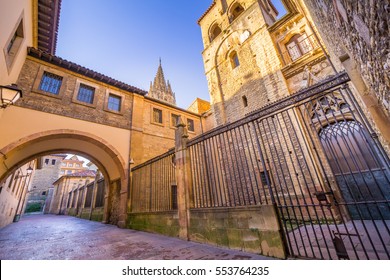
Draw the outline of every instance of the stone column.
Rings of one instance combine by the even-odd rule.
[[[178,122],[176,131],[175,136],[175,155],[176,173],[177,189],[178,209],[179,225],[180,229],[179,232],[179,236],[181,239],[188,240],[189,238],[189,233],[188,233],[190,218],[190,195],[192,184],[192,176],[191,176],[189,151],[187,149],[188,135],[186,126],[183,122],[182,118],[180,117]]]
[[[87,191],[86,182],[88,181],[84,181],[84,186],[83,184],[81,188],[82,190],[82,200],[81,209],[79,217],[81,218],[83,214],[83,211],[85,207],[86,197]],[[81,178],[80,180],[82,180]]]
[[[97,183],[100,177],[99,170],[96,170],[96,174],[94,183],[93,188],[92,199],[90,207],[89,221],[90,219],[91,221],[93,210],[95,207],[96,200],[97,194],[97,187],[98,187]]]

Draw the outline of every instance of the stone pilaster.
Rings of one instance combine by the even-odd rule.
[[[183,122],[182,118],[180,116],[178,123],[175,136],[175,153],[176,175],[177,184],[178,200],[178,208],[179,226],[180,228],[179,233],[179,237],[182,239],[188,240],[189,236],[188,232],[190,219],[191,193],[192,180],[190,167],[190,163],[189,152],[187,149],[188,134],[186,126]]]

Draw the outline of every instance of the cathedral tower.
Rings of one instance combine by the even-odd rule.
[[[289,95],[300,89],[309,73],[305,73],[305,65],[307,72],[313,66],[317,74],[326,68],[325,72],[319,75],[325,76],[333,72],[326,62],[321,64],[326,58],[314,37],[304,13],[299,8],[295,0],[283,0],[288,14],[277,20],[278,12],[270,0],[215,0],[198,21],[202,31],[202,37],[204,45],[203,57],[205,69],[216,126],[240,119],[249,113]]]
[[[151,82],[149,91],[147,95],[152,98],[154,98],[168,103],[174,105],[176,105],[176,101],[174,92],[173,92],[171,87],[170,82],[165,80],[164,74],[161,63],[161,59],[160,58],[159,65],[153,84],[152,82]]]

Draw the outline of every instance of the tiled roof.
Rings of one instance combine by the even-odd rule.
[[[66,174],[62,176],[54,182],[52,184],[54,185],[58,182],[65,178],[74,177],[94,177],[96,176],[96,172],[92,170],[85,170],[70,174]]]
[[[38,21],[37,25],[38,37],[38,48],[48,53],[55,54],[56,50],[58,31],[59,22],[61,6],[61,0],[38,0]]]
[[[200,22],[207,14],[214,6],[216,3],[216,1],[214,0],[213,2],[209,7],[198,20],[197,23],[200,24]]]
[[[70,174],[65,175],[65,176],[70,177],[94,177],[96,176],[96,172],[92,170],[85,170],[81,171]]]
[[[28,49],[28,55],[50,63],[63,68],[77,73],[99,81],[113,86],[129,92],[136,93],[141,95],[145,95],[148,93],[145,91],[135,87],[119,81],[95,71],[87,68],[53,55],[37,49],[30,47]]]

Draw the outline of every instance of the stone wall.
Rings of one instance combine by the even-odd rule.
[[[169,236],[176,237],[179,235],[179,231],[178,216],[176,211],[167,211],[165,212],[138,213],[128,213],[127,227],[132,229],[150,232],[158,233]]]
[[[189,137],[191,138],[197,136],[203,132],[201,121],[201,116],[195,113],[175,107],[153,99],[145,97],[135,96],[134,99],[132,127],[131,152],[135,165],[142,163],[154,157],[166,152],[170,149],[174,147],[174,140],[176,127],[172,122],[171,118],[173,114],[177,116],[181,116],[183,120],[186,124],[189,119],[194,122],[194,131],[189,131]],[[162,123],[157,123],[153,121],[153,109],[155,108],[162,111]]]
[[[50,64],[44,62],[28,56],[22,70],[19,78],[18,85],[23,91],[23,97],[18,103],[19,106],[54,114],[111,126],[127,129],[130,127],[132,100],[132,94],[119,89],[112,88],[100,82],[67,70],[58,66]],[[39,87],[44,71],[63,77],[61,88],[58,95],[42,92]],[[81,83],[89,86],[95,88],[94,100],[94,104],[84,103],[77,100],[78,88]],[[108,93],[112,93],[122,97],[121,112],[115,112],[107,109]]]
[[[191,209],[188,233],[188,240],[220,246],[243,251],[281,258],[286,257],[280,228],[274,207],[270,205],[252,207],[209,209]],[[137,213],[129,213],[128,218],[127,227],[132,229],[163,234],[168,236],[179,237],[179,231],[178,216],[176,211],[169,211],[165,212]]]
[[[277,215],[272,205],[262,205],[264,206],[233,208],[211,209],[191,209],[191,215],[189,232],[190,240],[221,246],[253,253],[280,258],[286,258],[282,237],[281,230],[279,225]]]
[[[385,111],[389,116],[390,92],[390,55],[389,51],[390,47],[389,34],[390,19],[389,15],[390,11],[390,3],[386,0],[365,1],[345,0],[336,0],[332,1],[320,0],[303,0],[307,7],[333,59],[338,60],[343,59],[346,53],[350,56],[357,65],[366,84],[377,98]]]

